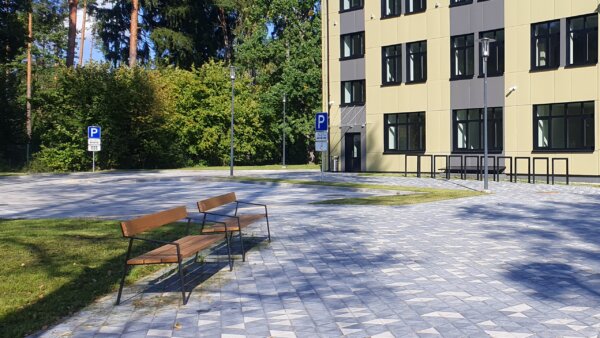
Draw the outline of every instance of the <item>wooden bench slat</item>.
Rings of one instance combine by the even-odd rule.
[[[134,236],[142,232],[159,227],[166,224],[172,223],[187,217],[187,211],[185,206],[182,206],[156,213],[143,216],[127,221],[121,222],[121,226],[123,234],[126,237]]]
[[[236,196],[234,192],[229,193],[199,201],[197,204],[200,212],[205,212],[217,207],[236,201]]]
[[[246,214],[242,215],[239,215],[240,221],[240,225],[242,229],[261,219],[266,218],[266,214]],[[225,226],[220,223],[216,223],[212,226],[203,228],[202,233],[225,232]],[[237,219],[232,218],[222,221],[227,224],[227,231],[239,231]]]
[[[128,260],[126,264],[133,265],[149,264],[170,263],[177,263],[181,259],[193,256],[197,252],[205,249],[224,238],[224,234],[218,234],[214,235],[193,235],[184,237],[174,242],[181,244],[180,245],[180,253],[181,257],[177,256],[176,246],[167,244],[134,258]]]

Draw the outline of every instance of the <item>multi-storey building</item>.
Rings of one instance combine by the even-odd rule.
[[[493,38],[488,59],[488,148],[491,156],[568,158],[571,175],[600,177],[599,130],[598,106],[600,95],[600,75],[598,65],[598,2],[594,0],[323,0],[323,80],[324,110],[330,112],[330,156],[340,158],[340,171],[403,171],[407,154],[463,155],[470,156],[483,154],[483,131],[484,83],[480,39],[486,37]]]

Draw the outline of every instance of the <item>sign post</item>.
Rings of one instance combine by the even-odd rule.
[[[323,181],[324,161],[324,155],[328,150],[328,112],[320,112],[316,114],[315,127],[315,150],[321,153],[321,181]]]
[[[101,151],[101,127],[97,126],[89,126],[88,129],[88,151],[91,151],[93,160],[92,167],[92,172],[95,172],[95,154],[97,151]]]

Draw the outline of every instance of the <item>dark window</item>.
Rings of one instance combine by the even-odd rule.
[[[532,23],[531,34],[531,70],[551,69],[559,68],[560,58],[560,24],[559,20],[533,24]]]
[[[472,78],[474,74],[474,34],[468,34],[466,35],[455,36],[451,38],[451,66],[452,68],[451,79],[461,79]]]
[[[364,57],[365,45],[365,36],[364,32],[359,32],[357,33],[347,34],[341,36],[341,59],[359,58]]]
[[[407,67],[406,82],[409,83],[425,82],[427,79],[427,41],[421,41],[417,42],[409,43],[406,45],[407,51]]]
[[[389,153],[425,152],[425,112],[418,112],[416,113],[408,113],[384,114],[384,152]]]
[[[505,58],[504,53],[504,29],[497,30],[489,31],[479,33],[479,38],[491,38],[497,41],[490,43],[490,55],[487,62],[488,68],[487,70],[488,76],[500,76],[504,74],[504,62]],[[480,75],[483,76],[483,60],[484,59],[480,58]]]
[[[463,5],[472,4],[473,0],[450,0],[450,7]]]
[[[341,88],[342,92],[341,94],[342,100],[342,106],[359,105],[364,105],[365,101],[365,80],[357,80],[353,81],[345,81],[341,82]]]
[[[382,47],[382,84],[386,85],[391,84],[401,84],[401,45],[391,45],[393,46]]]
[[[567,28],[568,32],[567,37],[567,48],[568,52],[567,63],[569,65],[577,65],[596,64],[598,59],[598,18],[597,14],[572,18],[567,19]]]
[[[405,13],[408,14],[414,13],[423,12],[426,10],[426,0],[406,0],[406,4]]]
[[[594,150],[594,121],[595,109],[593,100],[588,102],[580,102],[538,105],[534,105],[533,109],[534,121],[534,150],[583,151],[590,151]]]
[[[363,0],[340,0],[340,11],[347,11],[361,9],[363,8]]]
[[[484,149],[484,121],[483,117],[484,113],[484,109],[480,108],[478,109],[462,109],[453,111],[453,125],[454,143],[453,147],[455,152],[482,152]],[[488,108],[488,150],[491,152],[501,152],[503,148],[503,111],[502,107],[497,107],[493,108]]]
[[[399,16],[401,13],[401,0],[382,0],[381,3],[382,4],[381,15],[382,18]]]

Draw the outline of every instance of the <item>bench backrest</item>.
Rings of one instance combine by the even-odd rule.
[[[197,202],[198,208],[200,212],[205,212],[217,207],[233,202],[237,200],[234,192],[210,198]]]
[[[143,216],[127,221],[121,222],[121,226],[124,237],[134,236],[139,233],[159,227],[167,224],[172,223],[187,217],[187,211],[185,205],[167,210]]]

